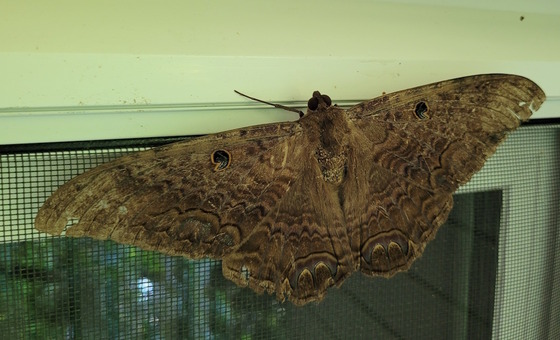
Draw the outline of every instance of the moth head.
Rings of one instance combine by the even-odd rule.
[[[307,105],[309,110],[312,111],[323,110],[331,106],[332,102],[329,96],[325,95],[323,95],[318,91],[314,91],[312,96],[309,100]]]

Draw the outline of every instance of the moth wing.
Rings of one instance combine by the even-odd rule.
[[[72,179],[59,188],[44,204],[37,215],[35,223],[37,229],[52,234],[59,234],[65,231],[67,236],[87,236],[98,239],[111,239],[120,243],[136,245],[145,249],[154,250],[173,255],[188,255],[193,258],[199,258],[204,256],[221,257],[225,251],[239,243],[250,230],[237,226],[254,225],[264,217],[289,188],[294,172],[287,160],[291,145],[302,136],[296,123],[286,123],[278,125],[264,125],[246,129],[236,130],[175,143],[122,157],[92,169]]]
[[[242,286],[248,286],[258,292],[267,291],[275,294],[280,302],[287,298],[297,305],[323,299],[328,288],[334,285],[338,286],[356,269],[349,246],[344,217],[339,203],[337,191],[325,182],[316,161],[311,153],[306,153],[306,157],[295,157],[306,166],[301,172],[301,177],[297,178],[284,197],[278,203],[271,213],[265,217],[247,238],[230,254],[224,258],[222,265],[224,276]],[[306,149],[300,147],[296,152]]]
[[[414,260],[421,255],[428,241],[434,238],[439,227],[445,222],[453,204],[452,194],[461,185],[467,182],[483,165],[510,131],[514,130],[537,110],[545,99],[545,94],[534,82],[519,76],[494,74],[468,77],[450,80],[389,94],[360,104],[346,111],[355,129],[349,173],[344,189],[344,209],[348,225],[352,250],[359,254],[361,271],[367,274],[389,276],[399,271],[408,269]]]
[[[192,258],[210,257],[222,260],[224,276],[242,286],[248,286],[258,292],[275,293],[280,300],[287,298],[299,304],[322,298],[329,286],[340,283],[351,271],[344,257],[350,255],[342,214],[336,194],[324,184],[313,156],[313,147],[307,145],[306,137],[298,122],[253,127],[207,136],[125,156],[90,170],[72,179],[62,186],[46,201],[36,217],[35,225],[38,230],[57,235],[63,232],[68,236],[79,237],[84,236],[138,246],[143,249]]]

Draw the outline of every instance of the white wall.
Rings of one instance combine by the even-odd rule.
[[[549,99],[534,118],[560,116],[560,1],[451,1],[306,1],[292,0],[277,2],[245,1],[79,1],[55,1],[0,2],[0,144],[53,141],[182,135],[212,132],[265,122],[297,119],[296,115],[276,110],[252,110],[243,108],[260,107],[233,93],[234,88],[266,100],[303,105],[314,89],[327,93],[338,103],[369,99],[383,93],[468,74],[503,72],[523,75],[537,82],[547,93]]]

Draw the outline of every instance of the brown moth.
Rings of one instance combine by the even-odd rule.
[[[488,74],[449,80],[384,95],[347,109],[331,106],[329,98],[315,91],[306,114],[297,121],[254,126],[205,136],[122,157],[79,175],[60,187],[42,206],[35,220],[36,229],[52,234],[106,239],[164,253],[196,259],[206,257],[222,260],[223,275],[240,286],[247,286],[259,293],[266,291],[281,301],[287,299],[298,305],[321,300],[330,286],[339,286],[352,273],[359,270],[367,275],[388,277],[408,269],[447,218],[453,204],[452,193],[479,170],[510,131],[514,130],[546,100],[543,91],[532,81],[516,75]]]

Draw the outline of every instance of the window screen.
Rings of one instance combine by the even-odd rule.
[[[161,141],[156,140],[125,142],[112,145],[81,143],[2,148],[0,170],[0,229],[2,234],[0,248],[0,334],[3,339],[111,339],[124,338],[153,339],[372,339],[419,339],[560,338],[560,258],[559,207],[560,125],[523,126],[510,136],[476,176],[454,195],[455,204],[449,219],[410,270],[400,273],[389,279],[368,277],[356,272],[338,288],[331,288],[323,302],[297,307],[288,302],[278,303],[273,296],[258,295],[223,278],[220,261],[171,257],[112,242],[51,236],[37,232],[33,226],[34,215],[44,201],[58,186],[86,169]]]

